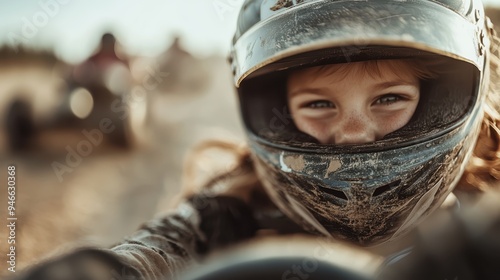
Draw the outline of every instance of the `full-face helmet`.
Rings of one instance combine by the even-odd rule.
[[[387,0],[372,1],[292,0],[246,0],[240,13],[231,52],[230,61],[240,101],[242,116],[258,174],[266,190],[276,205],[288,216],[311,232],[354,242],[363,245],[374,245],[402,235],[439,206],[454,188],[461,176],[475,144],[483,116],[482,108],[488,82],[488,58],[489,38],[483,6],[479,0],[419,0],[409,1]],[[359,144],[323,144],[298,129],[288,108],[286,89],[288,78],[291,72],[313,66],[364,61],[408,58],[438,63],[440,70],[435,77],[421,82],[421,96],[414,115],[406,125],[374,142]]]

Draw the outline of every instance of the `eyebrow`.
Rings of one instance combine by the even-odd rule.
[[[374,85],[374,89],[378,90],[396,86],[413,86],[415,85],[411,82],[400,79],[401,80],[397,80],[382,82]],[[324,91],[328,91],[328,88],[317,88],[306,87],[302,88],[299,88],[295,90],[290,92],[288,95],[291,97],[304,92],[311,93],[311,94],[324,95]]]
[[[306,87],[304,88],[300,88],[289,93],[289,97],[294,96],[304,92],[309,94],[324,95],[324,93],[323,92],[328,90],[328,88],[314,88]]]
[[[411,82],[403,80],[393,80],[395,81],[391,81],[383,82],[379,83],[374,86],[375,89],[382,89],[397,86],[414,86],[415,84]]]

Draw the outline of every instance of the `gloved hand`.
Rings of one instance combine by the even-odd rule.
[[[241,199],[230,196],[215,196],[213,197],[202,194],[197,194],[190,197],[187,201],[198,211],[200,218],[200,222],[199,226],[201,231],[206,237],[204,244],[199,246],[200,253],[205,253],[217,248],[223,247],[253,237],[258,229],[258,225],[253,215],[251,208]]]

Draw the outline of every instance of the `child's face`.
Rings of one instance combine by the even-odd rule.
[[[407,124],[414,113],[420,97],[420,83],[410,64],[401,60],[361,62],[342,64],[335,64],[308,68],[294,72],[289,76],[287,85],[288,103],[295,123],[299,130],[317,139],[322,144],[361,144],[376,141]]]

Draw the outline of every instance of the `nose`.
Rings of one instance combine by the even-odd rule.
[[[333,125],[331,132],[331,137],[333,144],[362,144],[376,141],[376,129],[374,128],[373,121],[368,117],[361,114],[352,114],[341,119],[338,123]]]

